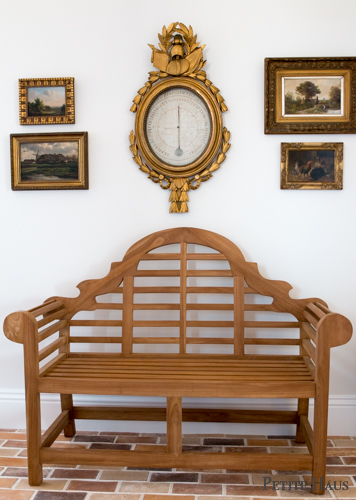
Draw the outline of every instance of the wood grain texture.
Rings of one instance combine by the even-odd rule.
[[[175,457],[181,455],[182,451],[182,399],[175,397],[168,397],[167,400],[167,452]]]
[[[26,413],[27,444],[28,462],[28,481],[31,486],[38,486],[43,481],[43,470],[40,461],[41,433],[41,418],[40,395],[37,386],[37,382],[39,375],[39,364],[38,341],[37,337],[38,333],[38,329],[33,317],[28,313],[22,314],[24,353],[25,381]]]
[[[217,409],[202,409],[182,408],[182,422],[214,422],[237,423],[273,423],[296,424],[298,421],[297,411],[262,410],[251,410]],[[75,419],[84,419],[138,421],[166,421],[168,411],[164,408],[130,407],[103,407],[73,406],[73,415]]]
[[[171,467],[192,468],[198,463],[200,468],[310,470],[315,477],[325,477],[327,415],[328,409],[330,348],[347,343],[352,334],[351,322],[342,315],[331,312],[321,298],[293,299],[289,294],[291,287],[287,282],[264,279],[255,263],[246,262],[240,250],[229,240],[209,231],[191,228],[177,228],[154,233],[134,244],[121,261],[113,263],[105,278],[84,281],[78,285],[79,294],[76,298],[54,297],[30,310],[10,314],[4,321],[4,332],[9,339],[24,345],[29,476],[30,485],[38,485],[42,480],[42,464],[66,464]],[[187,422],[279,423],[296,424],[296,442],[306,442],[310,454],[206,453],[182,452],[182,421]],[[153,448],[150,452],[115,450],[67,450],[56,447],[54,440],[63,429],[67,437],[75,435],[75,419],[132,420],[167,421],[167,452]],[[298,405],[295,411],[220,409],[182,408],[181,398],[298,398]],[[105,407],[73,406],[73,394],[163,397],[167,399],[167,408]],[[62,412],[41,438],[40,429],[40,392],[60,394]],[[314,431],[308,419],[309,398],[315,398]],[[246,354],[245,350],[252,349],[253,354]],[[316,488],[314,493],[324,492]]]
[[[74,465],[79,464],[88,465],[147,467],[167,467],[196,468],[198,463],[200,468],[216,468],[219,463],[219,468],[256,470],[260,469],[295,470],[311,470],[312,459],[310,455],[293,454],[239,453],[219,453],[185,452],[178,456],[172,456],[167,453],[157,451],[151,452],[144,451],[106,450],[67,450],[59,448],[42,448],[40,452],[41,462],[47,464],[63,464]]]
[[[69,412],[70,411],[66,410],[61,413],[42,436],[42,447],[47,447],[51,446],[56,439],[63,430],[69,423]]]
[[[62,412],[67,412],[68,418],[65,422],[63,428],[65,437],[74,437],[76,431],[73,402],[73,398],[72,394],[61,394],[60,396],[61,400],[61,404]]]
[[[300,398],[299,400],[298,398],[298,408],[297,412],[298,416],[296,432],[296,442],[299,443],[305,443],[305,423],[303,423],[303,419],[306,419],[308,421],[309,399],[304,399]]]
[[[134,280],[133,276],[126,276],[124,280],[123,295],[123,301],[125,305],[123,310],[122,331],[122,350],[123,354],[132,354],[133,323],[133,296]]]

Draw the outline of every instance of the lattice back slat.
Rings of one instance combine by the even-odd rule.
[[[283,303],[273,295],[275,283],[286,285],[281,282],[270,282],[261,278],[254,264],[247,264],[238,252],[237,260],[231,259],[230,247],[227,253],[203,244],[184,240],[164,243],[140,253],[124,273],[120,285],[106,291],[117,295],[122,294],[124,304],[110,300],[103,302],[99,293],[90,310],[97,314],[105,310],[109,316],[112,311],[122,311],[122,319],[70,319],[70,327],[100,327],[104,334],[100,336],[93,332],[90,336],[70,335],[71,343],[85,343],[122,344],[121,352],[124,356],[139,352],[144,354],[164,352],[169,353],[189,354],[210,353],[243,355],[247,353],[260,354],[262,348],[283,348],[301,345],[299,330],[301,323],[299,318],[283,316]],[[262,286],[261,290],[249,284],[257,279]],[[120,268],[120,262],[112,266],[112,272]],[[271,290],[270,301],[263,300],[268,294]],[[263,288],[266,281],[268,290]]]

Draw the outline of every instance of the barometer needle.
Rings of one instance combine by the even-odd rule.
[[[175,151],[175,155],[180,156],[183,154],[183,150],[180,147],[180,108],[178,105],[178,127],[177,125],[178,133],[178,147]]]

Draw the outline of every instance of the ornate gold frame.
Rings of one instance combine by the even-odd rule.
[[[162,34],[158,35],[160,43],[158,50],[151,44],[152,54],[151,62],[158,71],[149,71],[149,78],[133,100],[131,111],[137,113],[135,123],[135,135],[132,130],[129,137],[130,143],[130,150],[137,165],[154,182],[159,184],[161,188],[170,190],[170,212],[177,213],[188,212],[188,191],[198,189],[202,182],[209,180],[225,159],[229,147],[230,133],[223,127],[222,114],[228,109],[220,92],[207,77],[203,68],[205,64],[202,53],[204,47],[198,43],[191,27],[187,28],[183,23],[176,22],[162,28]],[[152,152],[148,144],[145,128],[145,122],[148,110],[155,98],[162,92],[173,87],[184,87],[198,94],[203,100],[209,111],[212,127],[210,139],[207,148],[199,159],[188,165],[181,167],[173,167],[158,159]]]
[[[56,190],[89,189],[88,170],[88,132],[68,132],[66,133],[51,133],[29,134],[14,134],[10,135],[11,158],[11,172],[12,190]],[[65,181],[51,181],[45,180],[27,181],[21,180],[21,165],[20,150],[21,144],[31,143],[52,142],[72,142],[78,140],[78,179]]]
[[[182,177],[194,175],[202,171],[211,164],[217,154],[221,144],[222,132],[222,118],[219,106],[211,93],[201,82],[194,80],[188,80],[183,77],[177,77],[159,83],[145,96],[137,112],[135,124],[136,143],[144,161],[159,173],[168,176]],[[145,126],[147,113],[152,103],[160,93],[169,89],[177,87],[186,88],[193,91],[201,97],[208,108],[211,120],[211,131],[209,143],[202,157],[198,160],[184,167],[174,167],[161,161],[152,153],[147,141]]]
[[[331,57],[329,58],[269,58],[265,59],[265,134],[326,133],[356,133],[356,57]],[[296,116],[282,116],[282,78],[287,76],[304,77],[312,77],[316,78],[332,76],[344,77],[343,103],[344,111],[342,116],[324,115]]]
[[[63,78],[45,78],[23,79],[19,79],[19,105],[20,125],[64,124],[75,124],[74,101],[74,78],[70,77],[65,77]],[[28,87],[34,88],[53,87],[65,87],[65,115],[59,116],[28,116]]]
[[[316,190],[341,190],[343,187],[343,143],[323,143],[281,143],[281,189],[291,189],[297,190],[301,189]],[[296,181],[289,181],[291,170],[296,168],[295,165],[290,165],[289,160],[289,151],[314,151],[316,150],[329,150],[334,151],[334,182],[322,181],[315,180],[310,182],[311,171],[299,174],[300,180]]]

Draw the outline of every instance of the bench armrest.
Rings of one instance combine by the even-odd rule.
[[[26,311],[20,311],[9,314],[6,318],[4,322],[3,329],[5,336],[10,340],[14,342],[24,344],[24,339],[25,335],[38,333],[38,329],[37,322],[35,318],[30,312]]]
[[[28,311],[21,311],[12,313],[5,318],[3,329],[6,337],[10,340],[24,345],[25,363],[25,367],[29,365],[33,367],[33,372],[37,375],[43,371],[48,365],[39,369],[39,363],[45,360],[49,356],[58,351],[57,358],[65,356],[69,349],[68,337],[69,335],[69,322],[65,317],[68,312],[62,301],[54,299]],[[39,349],[40,342],[47,340],[44,347]],[[48,364],[50,365],[55,361],[51,359]]]
[[[351,339],[353,330],[351,322],[347,318],[340,314],[330,312],[320,319],[318,323],[317,330],[317,337],[316,344],[326,344],[330,348],[342,345],[347,343]]]
[[[351,323],[347,318],[340,314],[331,312],[326,306],[318,302],[308,304],[304,311],[304,316],[307,321],[302,323],[302,353],[310,358],[314,362],[316,371],[315,370],[316,377],[319,382],[323,380],[328,387],[329,368],[330,362],[330,348],[345,344],[351,339],[352,333],[352,327]]]
[[[307,324],[303,323],[304,338],[308,338],[316,345],[316,349],[323,348],[330,348],[345,344],[351,339],[352,333],[352,326],[350,321],[342,315],[331,311],[324,305],[318,302],[314,303],[310,302],[305,309],[303,314],[308,323]]]

